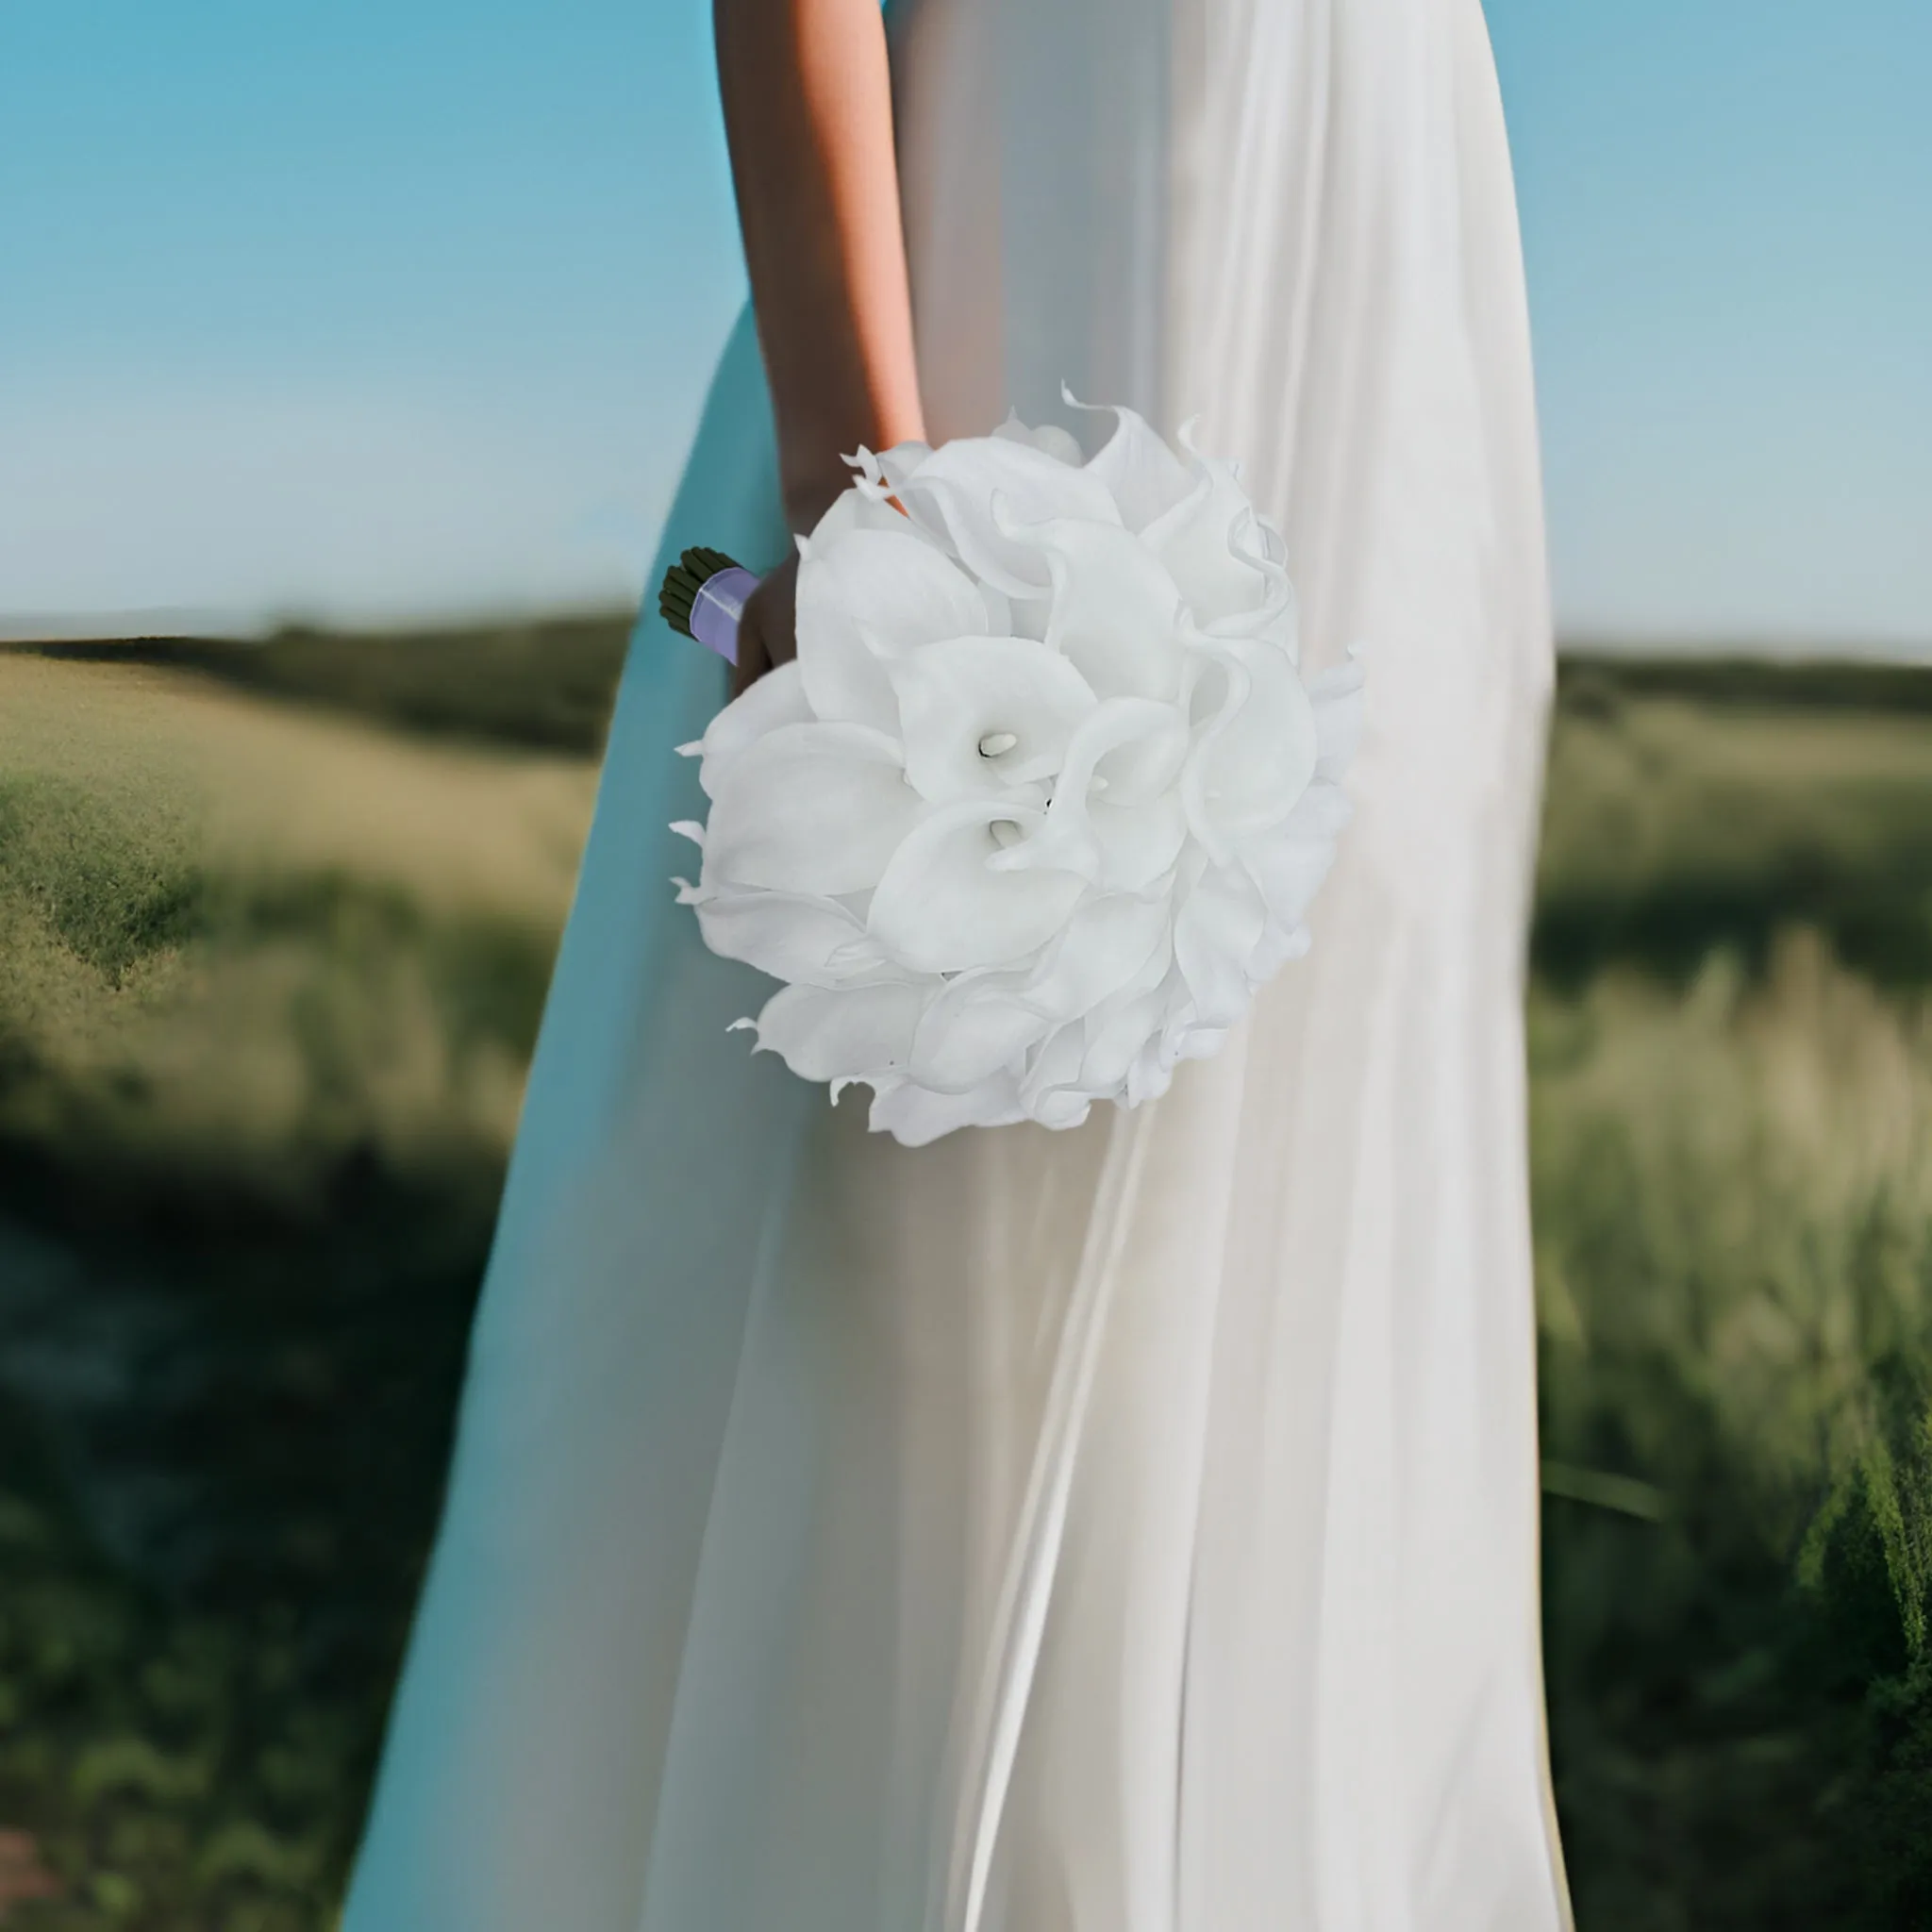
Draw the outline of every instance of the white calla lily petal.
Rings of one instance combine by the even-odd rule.
[[[1118,1092],[1147,1043],[1158,1044],[1174,991],[1185,988],[1174,964],[1171,934],[1151,954],[1132,976],[1086,1017],[1086,1054],[1081,1072],[1082,1084],[1097,1092]]]
[[[1102,1006],[1145,974],[1151,961],[1159,958],[1155,979],[1162,975],[1172,941],[1172,908],[1163,900],[1142,900],[1117,894],[1089,901],[1080,908],[1029,978],[1024,992],[1030,1005],[1060,1021],[1070,1020]]]
[[[1020,419],[1016,411],[1009,410],[1008,417],[992,433],[995,438],[1025,443],[1066,464],[1077,466],[1083,462],[1083,455],[1076,438],[1058,425],[1045,424],[1029,429]]]
[[[901,747],[890,737],[856,724],[813,723],[784,725],[757,741],[737,759],[714,801],[708,824],[702,877],[706,886],[728,884],[831,897],[870,889],[877,883],[890,859],[926,808],[904,779]]]
[[[908,1074],[918,1084],[941,1093],[963,1093],[1014,1067],[1024,1054],[1051,1029],[1051,1020],[1019,997],[1026,974],[994,971],[958,974],[947,981],[924,1011],[912,1046]]]
[[[1172,1085],[1174,1066],[1161,1051],[1158,1041],[1150,1041],[1127,1071],[1123,1097],[1124,1104],[1131,1108],[1163,1096]]]
[[[1038,543],[1052,583],[1053,600],[1044,641],[1068,658],[1101,697],[1173,698],[1178,690],[1182,662],[1178,626],[1181,595],[1171,575],[1145,545],[1121,527],[1104,523],[1060,519],[1026,529],[1025,535]]]
[[[898,721],[885,659],[923,643],[980,631],[986,622],[986,607],[974,583],[932,544],[898,520],[899,529],[858,529],[829,543],[814,543],[799,568],[796,602],[797,659],[804,695],[820,720],[863,724],[886,731],[897,730]]]
[[[1074,667],[1049,647],[1024,639],[964,637],[930,645],[894,663],[890,670],[905,736],[907,780],[924,796],[936,802],[998,792],[1051,777],[1062,761],[1070,736],[1096,702],[1091,689]]]
[[[934,454],[933,446],[923,441],[909,441],[892,446],[875,455],[862,449],[858,454],[861,469],[875,477],[879,487],[888,493],[896,493]]]
[[[727,887],[694,898],[698,922],[708,947],[722,957],[737,959],[778,979],[818,987],[836,987],[876,975],[888,963],[866,933],[862,922],[835,900],[810,895]]]
[[[1204,874],[1177,911],[1174,932],[1174,957],[1195,1007],[1199,1024],[1224,1028],[1241,1018],[1253,990],[1246,966],[1263,934],[1267,915],[1258,888],[1243,874],[1216,867]]]
[[[1299,837],[1279,831],[1263,839],[1251,841],[1241,848],[1240,863],[1260,891],[1270,921],[1286,931],[1300,926],[1333,862],[1334,845],[1330,839]]]
[[[811,722],[815,715],[806,699],[796,663],[779,666],[715,714],[697,746],[702,758],[698,781],[708,796],[715,800],[731,766],[755,742],[782,726]]]
[[[1157,991],[1121,1002],[1088,1018],[1086,1053],[1080,1070],[1080,1082],[1091,1091],[1119,1092],[1151,1039],[1160,1033],[1165,1003]]]
[[[1329,778],[1318,778],[1309,787],[1285,824],[1301,831],[1316,831],[1331,841],[1337,839],[1352,821],[1354,814],[1353,802],[1338,783]]]
[[[1313,778],[1319,751],[1315,713],[1306,690],[1290,662],[1274,647],[1249,640],[1216,640],[1212,650],[1226,676],[1226,694],[1218,715],[1199,738],[1183,774],[1181,791],[1191,826],[1214,858],[1224,858],[1227,841],[1252,835],[1284,820]]]
[[[1218,637],[1245,638],[1271,643],[1292,662],[1298,659],[1298,602],[1284,562],[1285,541],[1275,526],[1263,521],[1250,510],[1237,518],[1227,536],[1232,564],[1253,571],[1259,582],[1259,595],[1251,607],[1225,612],[1203,626]]]
[[[1354,813],[1346,794],[1331,781],[1319,778],[1312,783],[1283,824],[1259,838],[1244,841],[1240,848],[1240,862],[1261,891],[1272,921],[1290,930],[1303,923],[1317,890],[1332,866],[1337,841]]]
[[[1267,600],[1268,576],[1258,562],[1237,547],[1239,538],[1253,512],[1231,464],[1194,457],[1195,489],[1144,529],[1141,539],[1167,568],[1196,623],[1205,628],[1257,611]]]
[[[1249,975],[1252,982],[1259,984],[1271,979],[1289,962],[1306,956],[1312,944],[1312,934],[1305,924],[1288,929],[1277,925],[1271,917],[1249,962]]]
[[[988,862],[1007,848],[995,827],[1009,826],[1016,841],[1039,832],[1044,821],[1039,811],[995,800],[974,800],[934,809],[899,845],[874,891],[868,922],[870,930],[893,959],[915,970],[948,973],[978,966],[1016,964],[1028,958],[1058,929],[1080,898],[1083,883],[1075,874],[1054,869],[1002,870]]]
[[[913,520],[945,541],[969,570],[1009,596],[1037,595],[1052,583],[1047,564],[1035,545],[1011,532],[1066,517],[1119,526],[1119,511],[1108,489],[1084,468],[1075,467],[1027,443],[991,437],[948,442],[892,484]]]
[[[874,1131],[890,1133],[905,1146],[923,1146],[962,1127],[1011,1125],[1028,1118],[1019,1100],[1017,1083],[1010,1075],[998,1075],[963,1095],[941,1094],[907,1082],[876,1090],[868,1123]]]
[[[1171,869],[1188,839],[1188,821],[1178,797],[1167,796],[1141,807],[1117,808],[1099,801],[1090,806],[1089,825],[1101,855],[1096,882],[1102,891],[1133,894],[1146,891]]]
[[[1192,483],[1185,465],[1140,414],[1124,408],[1115,408],[1116,426],[1111,436],[1087,466],[1090,474],[1105,484],[1118,506],[1124,525],[1137,535],[1188,496]]]
[[[857,489],[841,491],[800,546],[805,557],[858,530],[905,531],[909,527],[906,515],[888,502]]]
[[[1082,1124],[1089,1114],[1092,1096],[1078,1085],[1085,1051],[1085,1025],[1077,1019],[1060,1026],[1040,1045],[1020,1083],[1021,1099],[1031,1118],[1051,1128],[1063,1129]]]
[[[1070,739],[1042,836],[1005,856],[1002,866],[1051,865],[1075,872],[1105,891],[1141,891],[1171,865],[1187,827],[1177,800],[1171,796],[1172,774],[1180,770],[1189,745],[1186,720],[1174,707],[1141,698],[1112,698],[1091,709]],[[1148,799],[1144,807],[1113,807],[1109,784],[1102,782],[1105,768],[1119,774],[1124,797]],[[1169,773],[1166,786],[1155,785],[1151,774]]]
[[[902,981],[834,991],[806,985],[786,986],[766,1004],[756,1022],[758,1049],[777,1052],[793,1073],[812,1081],[853,1079],[897,1070],[906,1064],[925,994],[920,987]]]

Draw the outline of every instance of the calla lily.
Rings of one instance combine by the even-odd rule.
[[[733,703],[716,714],[700,741],[678,747],[681,753],[702,757],[698,779],[707,795],[716,800],[731,766],[757,741],[782,725],[811,723],[816,715],[806,699],[798,667],[795,662],[779,667],[759,680]]]
[[[916,970],[951,974],[978,966],[1016,964],[1028,958],[1060,927],[1080,899],[1085,883],[1074,873],[1049,868],[998,869],[990,861],[1043,827],[1043,813],[1005,800],[973,800],[933,809],[900,843],[873,892],[868,928],[894,961]]]
[[[1077,666],[1099,695],[1172,699],[1179,687],[1183,660],[1176,623],[1182,599],[1173,577],[1139,539],[1117,525],[1059,519],[1024,531],[1044,558],[1053,588],[1052,610],[1044,640]]]
[[[983,969],[951,976],[924,1010],[913,1041],[909,1072],[917,1083],[941,1093],[967,1093],[1004,1072],[1015,1069],[1024,1055],[1050,1030],[1054,1022],[1019,997],[1025,974]]]
[[[816,718],[860,724],[890,732],[897,728],[898,719],[886,659],[922,645],[985,630],[987,608],[974,582],[932,543],[898,520],[902,529],[857,529],[840,542],[810,544],[799,567],[796,599],[797,656],[803,692]]]
[[[1199,1024],[1219,1028],[1231,1025],[1242,1016],[1253,990],[1246,973],[1247,961],[1263,935],[1267,914],[1259,891],[1246,875],[1223,868],[1209,868],[1190,892],[1176,914],[1174,941],[1175,961],[1188,986]]]
[[[1306,689],[1282,653],[1269,645],[1245,640],[1215,640],[1208,646],[1209,654],[1227,673],[1227,697],[1191,752],[1181,784],[1181,797],[1195,835],[1219,858],[1238,840],[1263,832],[1284,819],[1312,780],[1320,750],[1316,717]]]
[[[1123,525],[1137,536],[1188,496],[1192,483],[1186,467],[1141,416],[1130,409],[1117,407],[1115,431],[1088,466],[1089,473],[1105,485],[1118,506]]]
[[[1071,433],[1058,425],[1048,424],[1030,428],[1020,420],[1016,411],[1009,411],[1008,416],[992,433],[995,438],[1025,443],[1070,466],[1079,466],[1084,461],[1078,441]]]
[[[1014,787],[1039,786],[1035,803],[1045,803],[1044,784],[1061,766],[1071,734],[1096,704],[1092,690],[1069,660],[1041,642],[1012,638],[960,637],[910,653],[890,668],[902,725],[908,782],[924,797],[937,803],[980,794],[1005,794]]]
[[[1141,531],[1141,540],[1159,558],[1178,586],[1196,624],[1206,628],[1259,608],[1266,601],[1269,579],[1259,559],[1236,548],[1236,539],[1254,513],[1230,464],[1193,456],[1194,487],[1188,495]]]
[[[1064,1129],[1081,1124],[1089,1115],[1093,1095],[1080,1087],[1080,1074],[1085,1054],[1085,1027],[1075,1021],[1057,1029],[1043,1043],[1020,1081],[1020,1097],[1029,1115],[1050,1128]]]
[[[1079,908],[1032,974],[1024,991],[1028,1006],[1063,1022],[1099,1008],[1144,978],[1151,964],[1156,981],[1164,974],[1172,944],[1173,912],[1166,902],[1118,895],[1090,900]]]
[[[1185,985],[1173,966],[1171,945],[1163,945],[1120,991],[1087,1017],[1080,1083],[1094,1093],[1122,1095],[1145,1054],[1158,1053],[1166,1018],[1177,1000],[1186,1000]]]
[[[886,492],[874,493],[857,487],[841,491],[800,546],[802,556],[829,547],[858,529],[903,531],[908,526],[905,515],[889,501]],[[925,453],[930,453],[925,445],[908,445]]]
[[[1104,891],[1141,891],[1172,865],[1188,833],[1185,810],[1174,781],[1182,769],[1189,742],[1185,718],[1173,707],[1145,699],[1117,698],[1094,708],[1070,741],[1041,839],[1004,855],[1000,865],[1050,864],[1076,871]]]
[[[745,962],[777,979],[829,989],[891,971],[886,958],[870,941],[862,922],[835,899],[732,886],[690,894],[706,944],[714,952]]]
[[[886,735],[853,724],[788,724],[760,738],[738,758],[713,805],[707,829],[703,881],[830,897],[873,888],[927,808],[905,781],[902,748]]]
[[[889,1073],[907,1063],[925,992],[913,983],[894,982],[834,991],[805,985],[789,985],[768,1001],[755,1023],[759,1049],[777,1051],[791,1068],[807,1079],[828,1081],[841,1077],[854,1063]]]
[[[1225,612],[1207,627],[1216,636],[1256,639],[1274,646],[1292,662],[1298,661],[1298,604],[1286,566],[1286,543],[1280,532],[1251,510],[1236,521],[1229,533],[1230,551],[1239,563],[1257,573],[1261,587],[1259,600],[1251,606]]]
[[[1279,839],[1259,842],[1255,849],[1242,853],[1242,867],[1258,891],[1270,920],[1286,933],[1300,929],[1319,887],[1333,860],[1334,840],[1311,837],[1304,839]]]
[[[1052,579],[1037,550],[1003,531],[995,518],[996,505],[1009,525],[1033,525],[1070,514],[1099,523],[1119,524],[1120,511],[1103,482],[1030,444],[1001,437],[954,440],[908,467],[894,464],[895,451],[883,459],[882,475],[915,524],[944,541],[968,570],[1009,595],[1028,596],[1047,590]]]

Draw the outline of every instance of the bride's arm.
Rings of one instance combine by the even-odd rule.
[[[722,98],[761,346],[773,396],[786,514],[793,530],[808,529],[850,478],[841,455],[923,438],[893,142],[886,39],[878,0],[713,0]],[[787,564],[754,597],[741,635],[740,686],[791,655],[791,565]]]

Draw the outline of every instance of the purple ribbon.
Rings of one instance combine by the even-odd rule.
[[[761,579],[744,569],[734,566],[716,573],[703,583],[694,598],[690,622],[691,636],[728,662],[736,666],[739,630],[744,606]]]

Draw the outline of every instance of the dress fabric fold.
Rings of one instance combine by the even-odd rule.
[[[718,666],[647,613],[621,691],[592,835],[549,1003],[474,1341],[451,1487],[344,1922],[366,1932],[1551,1932],[1568,1922],[1543,1749],[1537,1582],[1537,1464],[1520,982],[1551,656],[1527,327],[1507,150],[1485,27],[1475,0],[915,0],[889,16],[921,375],[933,438],[987,431],[1007,410],[1105,433],[1060,396],[1126,404],[1228,456],[1288,536],[1307,666],[1359,649],[1370,674],[1353,824],[1314,909],[1315,949],[1285,970],[1218,1059],[1184,1066],[1166,1098],[1071,1130],[970,1129],[916,1151],[865,1132],[862,1091],[834,1108],[726,1029],[767,984],[707,953],[667,883],[690,859],[667,823],[700,814],[690,766],[674,756],[723,698]],[[765,566],[783,554],[768,406],[748,318],[726,348],[658,563],[697,542]]]

